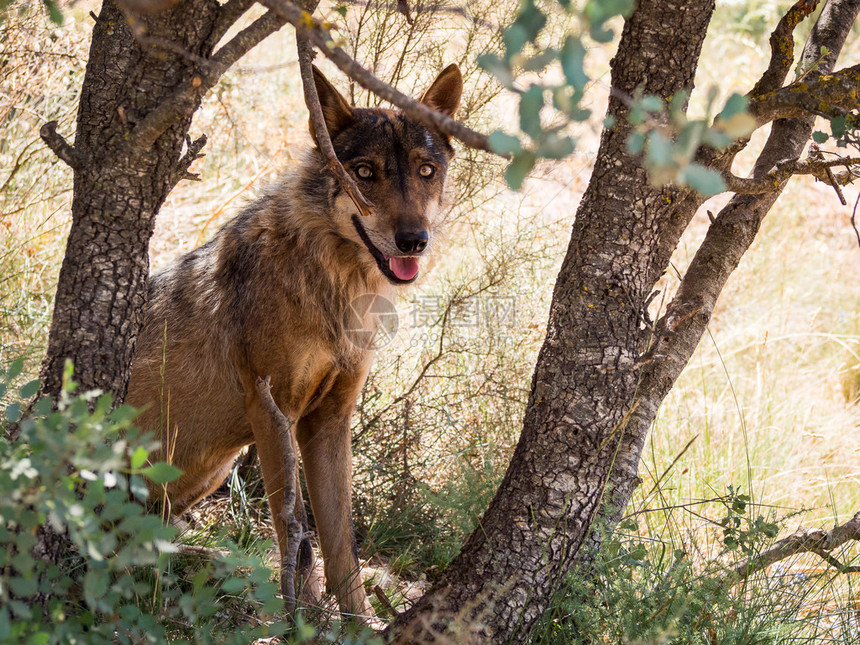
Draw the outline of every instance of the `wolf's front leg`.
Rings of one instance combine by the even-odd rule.
[[[337,597],[342,612],[354,615],[360,622],[376,617],[365,593],[357,557],[357,549],[353,530],[351,497],[352,477],[352,460],[350,426],[351,402],[346,410],[329,400],[323,402],[309,415],[301,417],[297,426],[297,437],[302,457],[306,481],[323,557],[327,588]]]

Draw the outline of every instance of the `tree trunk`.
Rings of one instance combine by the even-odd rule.
[[[567,253],[556,283],[545,341],[539,355],[521,436],[502,485],[477,530],[471,534],[437,586],[393,626],[403,642],[428,640],[433,632],[450,633],[467,624],[484,623],[486,633],[473,635],[494,642],[527,642],[530,629],[543,613],[555,588],[574,561],[600,505],[618,441],[629,418],[639,376],[633,366],[649,336],[641,324],[641,308],[664,269],[700,198],[670,188],[654,188],[640,164],[625,151],[630,129],[624,99],[638,89],[669,99],[679,90],[692,90],[695,69],[715,2],[709,0],[689,2],[642,1],[627,22],[612,67],[612,94],[608,112],[616,118],[617,127],[603,133],[592,178],[578,211]],[[415,616],[432,616],[430,629],[425,631]],[[460,620],[444,624],[460,611]]]
[[[118,402],[125,396],[130,367],[146,294],[148,275],[148,245],[157,211],[181,176],[179,160],[195,104],[150,145],[131,145],[128,137],[135,124],[165,101],[181,84],[190,80],[196,71],[196,60],[209,57],[216,42],[219,5],[215,0],[186,0],[167,10],[145,17],[126,17],[113,1],[105,0],[95,25],[79,108],[75,146],[78,166],[75,170],[71,229],[58,283],[47,353],[41,368],[42,392],[55,397],[61,388],[65,360],[74,361],[74,377],[82,389],[99,389],[112,393]]]
[[[599,546],[599,539],[589,528],[600,513],[610,526],[620,517],[639,481],[637,471],[646,435],[660,405],[689,359],[706,328],[719,294],[782,189],[762,195],[737,195],[716,219],[667,312],[652,330],[644,315],[654,285],[667,268],[674,248],[704,198],[689,190],[651,185],[639,161],[627,154],[626,141],[630,132],[624,98],[639,90],[668,100],[679,90],[691,90],[698,57],[714,5],[713,1],[665,2],[642,0],[625,24],[618,52],[612,63],[612,95],[607,112],[615,118],[615,129],[604,131],[591,181],[578,210],[567,253],[556,283],[545,342],[540,351],[520,439],[503,482],[479,526],[439,581],[410,611],[398,617],[390,630],[398,643],[430,641],[524,643],[571,565],[582,564],[583,546]],[[835,0],[826,7],[803,55],[804,64],[818,59],[823,44],[831,51],[819,68],[822,73],[831,69],[860,4],[860,0]],[[809,138],[811,120],[777,121],[753,174],[757,178],[770,171],[778,160],[798,158]],[[724,152],[710,151],[703,161],[720,172],[728,170],[737,148]],[[791,65],[775,74],[780,88]]]

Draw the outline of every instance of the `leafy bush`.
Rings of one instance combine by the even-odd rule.
[[[778,521],[750,513],[750,499],[729,485],[727,495],[712,500],[727,513],[719,522],[722,546],[716,553],[700,534],[691,534],[686,543],[679,544],[651,532],[646,536],[640,535],[638,523],[630,517],[610,535],[604,537],[602,551],[594,556],[589,572],[572,572],[561,582],[553,604],[546,612],[532,642],[542,645],[618,643],[685,645],[768,645],[821,642],[824,635],[830,643],[856,643],[856,626],[847,625],[849,618],[833,611],[832,596],[829,603],[821,603],[822,589],[829,598],[835,591],[835,579],[827,571],[813,576],[779,566],[774,573],[757,575],[740,582],[731,577],[725,565],[728,560],[753,558],[772,544],[780,526],[796,515],[792,513]]]
[[[28,415],[21,416],[25,401],[37,393],[37,380],[20,389],[20,400],[5,407],[5,424],[19,423],[19,436],[0,444],[0,591],[0,643],[155,643],[159,642],[246,643],[255,638],[285,633],[288,626],[282,622],[267,623],[255,620],[254,614],[271,615],[281,607],[271,571],[259,558],[246,556],[228,544],[229,555],[192,567],[174,555],[176,530],[143,509],[148,492],[143,476],[161,483],[177,477],[177,469],[165,463],[148,464],[149,451],[155,448],[150,436],[141,436],[132,425],[135,412],[125,405],[112,410],[111,396],[94,393],[76,394],[69,372],[56,411],[47,398],[36,401]],[[37,554],[40,544],[47,540],[64,542],[62,561],[53,563]],[[0,373],[0,397],[21,372],[21,360]],[[313,635],[307,626],[296,631],[299,639]],[[239,606],[246,620],[237,622],[237,612],[227,610]]]

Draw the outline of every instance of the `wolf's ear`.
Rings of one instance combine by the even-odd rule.
[[[421,102],[438,111],[453,117],[459,105],[463,88],[463,79],[459,67],[455,64],[451,64],[442,71],[421,98]]]
[[[329,135],[333,139],[341,131],[353,123],[354,117],[351,106],[337,90],[314,65],[313,69],[314,82]],[[309,128],[315,142],[316,136],[312,121],[310,121]]]

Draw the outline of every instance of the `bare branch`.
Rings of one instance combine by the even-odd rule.
[[[183,117],[190,116],[195,111],[203,97],[229,68],[246,53],[269,35],[282,27],[286,23],[279,15],[269,11],[235,36],[218,50],[209,60],[209,65],[180,86],[174,94],[146,116],[132,131],[129,138],[128,145],[133,148],[139,147],[148,148],[173,124]]]
[[[215,42],[219,41],[236,22],[249,8],[255,4],[256,0],[228,0],[219,8],[219,13],[213,28],[213,36]]]
[[[409,117],[437,128],[443,133],[456,138],[469,147],[488,152],[492,152],[486,136],[469,128],[461,123],[409,97],[382,81],[349,56],[343,49],[335,45],[328,30],[308,13],[287,0],[259,0],[260,3],[279,15],[308,37],[311,43],[321,52],[336,64],[338,68],[360,85],[401,109]]]
[[[858,107],[857,95],[860,90],[860,64],[830,74],[821,75],[812,80],[797,82],[778,90],[769,92],[751,99],[749,105],[749,111],[761,125],[777,119],[802,118],[811,115],[818,115],[830,118],[845,115]]]
[[[860,164],[860,157],[849,157],[827,161],[809,158],[802,161],[789,161],[778,163],[775,168],[762,177],[743,178],[727,173],[723,174],[728,190],[740,194],[761,194],[779,190],[782,183],[794,175],[802,174],[813,175],[818,179],[832,185],[839,182],[830,169],[834,167],[843,166],[847,168]],[[845,179],[841,183],[849,183],[853,176],[849,173],[844,173]]]
[[[313,76],[312,61],[315,53],[305,34],[296,31],[299,64],[305,100],[308,107],[315,137],[318,148],[330,171],[342,188],[351,199],[361,215],[366,216],[372,214],[372,205],[367,201],[354,181],[347,173],[336,156],[325,121]]]
[[[179,160],[175,169],[172,181],[175,184],[184,179],[194,181],[200,181],[199,174],[189,173],[189,168],[193,162],[204,156],[201,151],[207,142],[207,135],[203,135],[192,141],[189,136],[186,139],[186,152]]]
[[[41,126],[39,135],[45,143],[56,155],[60,159],[76,171],[80,169],[83,163],[80,153],[57,132],[58,121],[51,121]]]
[[[752,181],[771,182],[766,192],[755,194],[736,194],[714,219],[665,314],[658,320],[651,345],[635,365],[640,369],[640,386],[636,395],[646,399],[664,396],[686,365],[704,333],[722,289],[757,235],[761,223],[785,186],[785,179],[774,184],[782,169],[805,168],[798,160],[809,139],[813,118],[803,113],[806,118],[775,121],[764,148],[755,165]],[[831,69],[860,8],[860,0],[830,0],[823,9],[804,49],[802,60],[806,62],[818,59],[823,46],[829,53],[821,60],[820,71],[825,74]],[[819,76],[815,83],[826,83],[826,77]],[[762,98],[787,91],[781,89]]]
[[[269,415],[271,424],[276,430],[280,440],[284,466],[283,503],[279,518],[284,522],[287,532],[287,551],[282,554],[283,560],[281,572],[281,589],[287,610],[291,612],[295,609],[295,579],[296,563],[299,545],[304,536],[302,525],[295,517],[297,459],[294,451],[291,431],[293,423],[280,411],[271,394],[270,377],[264,378],[257,377],[256,388],[264,408]]]
[[[397,10],[405,17],[406,21],[409,25],[415,24],[411,15],[410,8],[407,0],[397,0]]]
[[[799,23],[813,12],[819,3],[819,0],[798,0],[782,18],[770,36],[771,58],[767,69],[750,93],[749,97],[754,97],[777,90],[782,86],[794,61],[794,41],[793,34],[794,30]]]
[[[420,7],[418,13],[446,14],[459,16],[477,25],[492,31],[501,31],[500,25],[492,23],[484,19],[477,17],[468,10],[468,5],[474,4],[470,1],[466,7],[437,5]],[[399,11],[399,0],[392,2],[379,2],[375,0],[344,0],[344,4],[360,7],[368,7],[372,2],[375,7],[386,9],[388,11]]]
[[[828,553],[852,540],[860,541],[860,511],[851,520],[829,531],[800,527],[791,535],[777,542],[770,548],[731,569],[726,581],[733,584],[743,581],[752,574],[777,562],[798,554],[809,552],[817,554],[843,573],[860,571],[860,567],[844,565]]]

